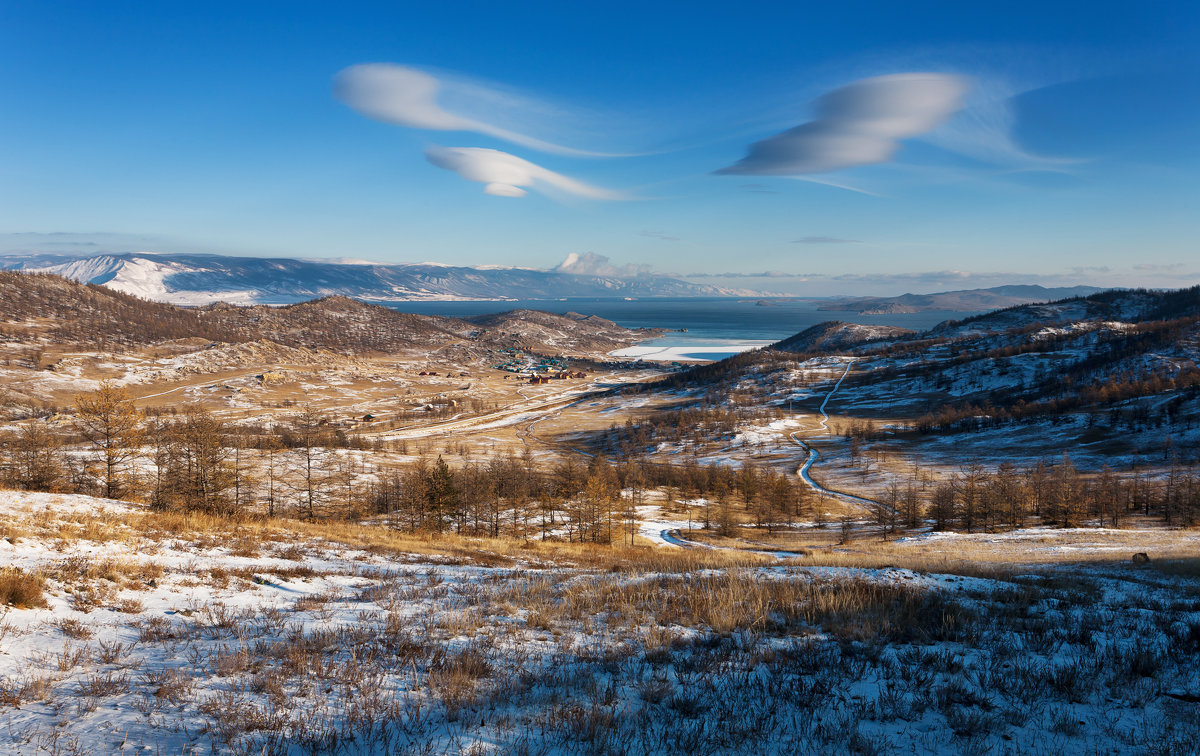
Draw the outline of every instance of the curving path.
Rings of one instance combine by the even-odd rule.
[[[804,462],[797,471],[797,475],[810,487],[817,492],[858,506],[873,514],[880,508],[890,509],[877,501],[828,488],[813,480],[810,474],[810,470],[819,458],[818,450],[798,437],[799,430],[788,435],[790,439],[805,450],[807,456]],[[849,360],[846,365],[845,371],[825,397],[818,410],[821,416],[819,428],[828,431],[828,418],[826,406],[850,372],[854,360]]]

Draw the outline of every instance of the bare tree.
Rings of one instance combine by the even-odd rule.
[[[8,461],[6,465],[12,483],[21,488],[34,491],[58,491],[64,482],[64,470],[60,440],[42,420],[31,419],[20,424],[16,432],[7,434],[4,442],[7,452]]]
[[[326,465],[328,454],[325,429],[328,419],[307,403],[300,413],[292,418],[288,431],[298,457],[296,475],[292,477],[299,492],[302,505],[308,518],[315,518],[319,507],[323,505],[327,496],[330,473]]]

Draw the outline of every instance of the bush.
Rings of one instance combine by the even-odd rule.
[[[26,608],[43,607],[47,605],[43,593],[43,581],[41,577],[15,567],[2,567],[0,571],[0,605],[7,605],[22,609]]]

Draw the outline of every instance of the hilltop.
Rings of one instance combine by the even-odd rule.
[[[838,396],[829,404],[833,449],[827,451],[850,473],[850,438],[896,458],[893,465],[943,465],[952,470],[966,459],[986,464],[1029,463],[1066,454],[1086,468],[1145,466],[1160,469],[1200,460],[1200,287],[1173,291],[1116,290],[1044,303],[1021,305],[945,323],[921,334],[831,322],[810,328],[763,350],[746,353],[668,377],[658,384],[665,398],[684,390],[694,399],[676,405],[696,412],[701,457],[725,458],[736,439],[760,439],[761,433],[740,430],[749,418],[759,423],[781,410],[816,412],[836,384]],[[640,437],[652,442],[656,435],[631,431],[600,437],[596,442],[635,450]],[[686,423],[675,416],[644,419],[646,428],[672,428],[677,437],[691,437]],[[877,492],[895,478],[876,474],[870,477]],[[855,448],[853,464],[878,464]],[[673,446],[659,446],[652,453],[675,451]]]
[[[340,295],[278,307],[261,305],[241,306],[219,303],[197,308],[186,308],[148,300],[93,284],[83,285],[57,275],[0,271],[0,332],[9,342],[137,346],[168,340],[199,338],[223,342],[271,341],[287,347],[331,350],[344,353],[388,352],[422,346],[444,346],[449,341],[461,341],[485,348],[516,346],[555,353],[608,351],[648,337],[651,333],[627,329],[601,318],[530,311],[517,311],[470,320],[404,313],[379,305],[361,302]]]
[[[854,324],[841,321],[827,321],[816,325],[772,345],[774,349],[793,352],[828,351],[837,350],[868,343],[899,338],[916,333],[909,329],[893,326],[875,326]]]
[[[822,304],[819,309],[826,311],[848,311],[870,315],[940,311],[972,312],[1054,300],[1070,297],[1088,296],[1104,290],[1093,286],[1083,286],[1048,288],[1037,285],[1006,285],[989,288],[951,291],[926,294],[905,294],[893,297],[869,297],[843,298]]]

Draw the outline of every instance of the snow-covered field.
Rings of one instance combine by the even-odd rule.
[[[0,608],[0,751],[8,753],[312,753],[1195,753],[1199,747],[1200,569],[1195,559],[1039,565],[980,566],[957,574],[805,565],[805,559],[719,562],[720,550],[672,547],[662,534],[683,524],[651,503],[643,508],[642,532],[663,545],[610,566],[518,548],[501,559],[486,542],[414,541],[409,554],[360,529],[354,535],[285,521],[269,526],[150,514],[133,505],[81,496],[0,492],[0,564],[38,577],[46,606]],[[1063,532],[1084,559],[1123,531]],[[1055,533],[1043,529],[1006,536],[1047,546]],[[981,536],[924,536],[904,545],[918,552],[924,541]]]
[[[699,362],[717,360],[739,353],[767,346],[774,342],[767,340],[724,340],[702,341],[693,338],[680,343],[654,344],[643,344],[622,348],[609,353],[610,357],[654,361]],[[656,339],[655,341],[670,341],[670,339]]]

